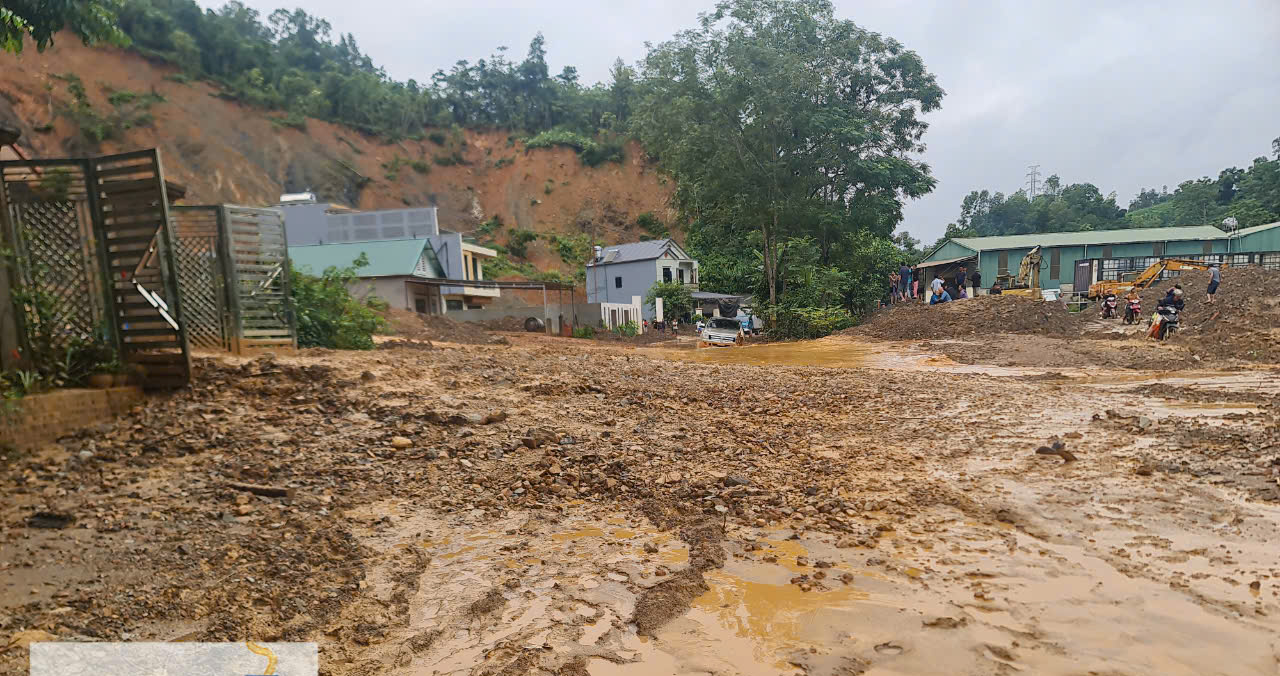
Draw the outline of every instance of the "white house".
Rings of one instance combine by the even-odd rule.
[[[644,297],[656,282],[676,282],[686,285],[692,293],[698,289],[698,262],[690,257],[678,243],[669,238],[598,248],[593,258],[586,266],[586,280],[588,303],[630,303],[634,296]],[[654,310],[647,304],[643,304],[643,319],[654,320]]]

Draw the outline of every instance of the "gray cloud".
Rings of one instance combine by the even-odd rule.
[[[1065,183],[1090,181],[1105,193],[1115,190],[1122,207],[1141,187],[1170,185],[1233,165],[1243,167],[1270,150],[1270,141],[1280,133],[1280,3],[1269,0],[1208,3],[1198,0],[1120,3],[1098,0],[1030,3],[1010,1],[836,0],[839,15],[894,38],[919,53],[948,93],[941,110],[930,115],[925,156],[940,184],[933,194],[909,204],[901,227],[930,242],[956,217],[961,199],[972,189],[987,188],[1011,193],[1021,187],[1027,164],[1038,163],[1044,176],[1057,172]],[[695,23],[697,14],[715,4],[710,0],[627,3],[566,0],[550,3],[473,0],[466,2],[383,0],[294,0],[310,13],[329,19],[337,31],[354,33],[362,48],[397,79],[428,80],[432,73],[461,59],[476,61],[505,44],[510,58],[521,59],[533,34],[543,32],[553,73],[565,65],[576,65],[584,82],[605,80],[614,57],[633,63],[645,54],[644,42],[658,42]],[[245,0],[265,14],[281,4],[270,0]]]

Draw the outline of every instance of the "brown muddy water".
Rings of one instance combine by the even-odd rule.
[[[560,514],[513,511],[496,524],[478,514],[426,514],[405,503],[372,506],[369,515],[395,514],[396,528],[361,534],[369,548],[400,557],[416,551],[425,560],[408,601],[410,622],[402,634],[381,657],[387,673],[410,676],[504,673],[503,665],[538,664],[544,673],[602,676],[1007,674],[1122,675],[1280,674],[1280,508],[1244,499],[1229,487],[1162,472],[1135,477],[1137,458],[1163,449],[1160,439],[1111,435],[1089,424],[1099,412],[1114,408],[1156,419],[1191,416],[1207,425],[1234,425],[1244,434],[1257,427],[1260,406],[1245,402],[1188,401],[1134,394],[1134,386],[1161,383],[1209,392],[1280,391],[1280,376],[1254,372],[1102,373],[1081,369],[988,368],[955,364],[902,347],[835,339],[717,349],[637,349],[660,360],[753,366],[867,367],[1007,377],[1049,374],[1047,378],[1007,380],[1023,397],[1015,406],[983,411],[958,410],[973,430],[968,441],[918,471],[945,482],[968,501],[920,500],[912,516],[887,524],[873,511],[859,516],[883,531],[873,547],[841,545],[833,535],[791,530],[777,523],[755,528],[726,522],[726,565],[704,573],[708,589],[652,637],[639,636],[632,621],[639,596],[676,576],[690,564],[689,545],[633,513],[603,513],[581,502]],[[374,571],[369,582],[388,602],[403,593],[403,576],[386,566]],[[1048,437],[1067,437],[1082,460],[1070,463],[1032,451]],[[904,471],[893,481],[909,485],[914,479]]]

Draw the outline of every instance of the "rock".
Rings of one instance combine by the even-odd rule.
[[[1135,473],[1139,476],[1151,476],[1156,468],[1150,462],[1144,462],[1136,468]]]
[[[78,452],[78,456],[82,461],[86,461],[94,457],[94,453],[89,450],[82,450]]]
[[[245,504],[243,505],[239,505],[236,510],[237,515],[242,516],[246,516],[252,513],[255,509],[253,505]]]
[[[1066,462],[1072,462],[1077,460],[1073,453],[1062,448],[1054,448],[1047,446],[1042,446],[1036,449],[1036,454],[1045,455],[1055,455],[1061,457]],[[1055,442],[1055,445],[1061,445],[1061,442]]]
[[[179,544],[176,549],[176,552],[180,555],[185,557],[190,555],[190,551],[188,547],[183,544]]]
[[[28,630],[18,632],[12,635],[8,643],[6,644],[4,652],[15,649],[28,649],[31,643],[40,642],[56,641],[59,637],[41,630]]]
[[[504,410],[498,410],[500,411],[491,412],[484,417],[483,424],[488,425],[503,422],[509,417],[509,413]]]
[[[655,554],[659,552],[659,548],[656,544],[652,543],[646,543],[643,548],[644,551],[649,554]]]
[[[818,495],[819,489],[815,486],[808,486],[805,491],[805,495],[811,497]]]
[[[725,486],[747,486],[751,484],[750,480],[743,477],[730,475],[723,478],[723,482]]]
[[[365,382],[372,382],[376,380],[377,376],[370,371],[365,370],[361,374],[361,380]]]
[[[452,414],[446,420],[448,423],[456,425],[480,425],[485,424],[486,416],[478,413],[466,413]]]
[[[532,449],[555,443],[559,437],[550,431],[542,429],[529,429],[521,440],[521,443],[526,447]]]
[[[391,440],[392,447],[398,449],[403,449],[410,448],[414,443],[408,438],[401,436],[394,436]]]
[[[922,621],[923,626],[931,628],[948,629],[954,629],[964,625],[964,620],[942,616],[933,616]]]
[[[28,527],[46,529],[63,529],[75,522],[75,516],[70,514],[57,512],[43,511],[34,514],[28,518],[27,523]]]
[[[806,556],[797,556],[796,561],[796,565],[802,567],[806,567],[810,564]]]

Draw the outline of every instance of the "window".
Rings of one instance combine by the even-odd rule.
[[[484,306],[482,305],[469,304],[468,306],[467,304],[467,309],[474,310],[480,310],[484,309]]]
[[[620,276],[616,276],[615,279],[615,288],[620,289],[622,288],[622,277]]]
[[[670,283],[672,280],[672,273],[670,267],[664,267],[662,272],[663,276],[663,283]]]
[[[463,301],[459,300],[446,300],[446,309],[449,311],[462,311],[464,307]]]
[[[1230,265],[1238,267],[1241,266],[1246,266],[1251,264],[1251,254],[1232,254]]]
[[[998,275],[1008,275],[1009,271],[1008,267],[1009,263],[1008,251],[1000,251],[998,257]]]
[[[1113,254],[1113,249],[1111,245],[1104,245],[1102,251],[1102,258],[1112,258]]]
[[[1061,258],[1061,249],[1055,247],[1051,252],[1050,270],[1049,279],[1056,280],[1060,278]]]
[[[1164,242],[1157,242],[1153,244],[1153,256],[1159,257],[1164,255]]]
[[[1212,252],[1213,242],[1208,240],[1203,242],[1202,249],[1202,254],[1211,254]]]
[[[471,280],[481,280],[480,271],[480,266],[479,259],[474,256],[471,259]]]
[[[1260,262],[1262,267],[1266,269],[1276,270],[1280,270],[1280,253],[1265,253],[1260,255]]]
[[[685,284],[685,271],[682,267],[678,271],[679,281],[681,284]]]
[[[423,314],[427,314],[427,302],[425,298],[421,297],[415,297],[415,309],[417,313]]]

